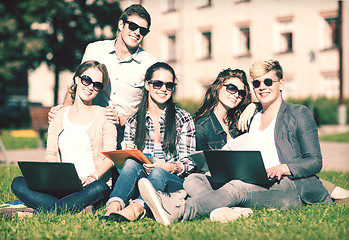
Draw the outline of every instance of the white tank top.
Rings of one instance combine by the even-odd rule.
[[[260,150],[263,160],[266,169],[280,164],[275,143],[274,132],[276,119],[276,115],[267,128],[263,130],[260,130],[261,118],[261,114],[259,111],[254,117],[251,124],[249,132],[251,143],[254,149]]]
[[[86,177],[95,171],[95,169],[89,136],[88,137],[87,131],[92,124],[94,120],[92,120],[89,124],[81,126],[75,125],[69,121],[68,116],[68,112],[70,111],[70,107],[64,112],[63,126],[64,130],[59,137],[58,143],[61,154],[62,160],[64,162],[69,162],[74,164],[78,174],[79,178]],[[99,109],[97,107],[97,112]]]

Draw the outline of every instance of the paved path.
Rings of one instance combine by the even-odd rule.
[[[328,170],[345,171],[349,171],[349,143],[326,142],[325,142],[320,142],[322,154],[323,156],[323,170]]]
[[[323,158],[323,170],[329,170],[344,171],[349,172],[349,143],[324,142],[320,142],[321,146]],[[8,150],[7,154],[11,162],[15,163],[16,161],[21,160],[43,161],[45,158],[45,149],[25,149],[21,150]],[[0,163],[5,163],[5,159],[1,151],[0,154]]]

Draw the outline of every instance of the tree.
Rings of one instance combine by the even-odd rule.
[[[11,0],[0,4],[0,12],[4,17],[0,22],[0,38],[6,40],[0,44],[0,87],[7,81],[13,81],[15,74],[24,69],[35,68],[44,62],[55,72],[54,104],[58,104],[59,73],[65,70],[69,70],[73,71],[80,62],[86,45],[90,42],[107,38],[114,38],[117,30],[117,21],[121,13],[119,2],[115,0]]]
[[[16,1],[0,2],[0,13],[2,17],[0,21],[0,39],[1,37],[0,46],[0,94],[2,95],[10,82],[15,80],[16,75],[23,73],[27,68],[36,66],[35,60],[40,58],[41,49],[44,44],[43,39],[37,38],[33,32],[28,31],[28,27],[19,16],[22,14],[20,10],[15,7]]]

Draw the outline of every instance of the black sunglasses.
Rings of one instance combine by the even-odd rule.
[[[279,82],[277,81],[275,81],[269,78],[265,79],[264,80],[264,85],[269,87],[273,85],[272,84],[275,82]],[[259,80],[254,80],[253,79],[252,84],[254,88],[258,88],[261,84],[261,81]]]
[[[158,80],[149,80],[148,83],[153,85],[153,88],[156,89],[161,89],[164,84],[165,86],[168,91],[172,91],[175,87],[177,85],[173,82],[165,82]]]
[[[142,27],[141,27],[137,24],[133,22],[126,20],[127,21],[123,21],[128,24],[128,28],[132,31],[136,31],[139,28],[140,29],[140,33],[142,36],[146,36],[150,31],[149,29]]]
[[[239,90],[237,86],[233,84],[229,83],[230,84],[223,84],[225,85],[222,85],[226,87],[226,91],[229,93],[234,94],[237,92],[238,94],[238,98],[239,96],[242,100],[246,95],[246,91],[244,90]]]
[[[99,91],[103,90],[103,83],[99,82],[93,82],[91,78],[90,77],[86,75],[82,75],[81,77],[80,75],[81,81],[81,83],[85,86],[90,86],[88,85],[93,84],[93,89],[97,92],[101,92]]]

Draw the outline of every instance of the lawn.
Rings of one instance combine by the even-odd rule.
[[[349,132],[344,132],[346,133],[341,133],[326,135],[320,137],[320,141],[324,141],[337,142],[349,142]]]
[[[4,145],[7,150],[20,149],[24,149],[37,148],[38,144],[38,137],[35,131],[28,129],[26,130],[13,130],[15,131],[7,130],[3,130],[1,135],[0,136],[1,140],[2,140]]]
[[[38,144],[38,137],[35,131],[34,131],[30,129],[25,129],[27,130],[3,130],[2,135],[0,135],[0,139],[1,138],[6,149],[9,150],[18,149],[37,148]],[[343,133],[326,135],[320,137],[320,141],[343,142],[349,142],[349,132],[348,132]]]
[[[349,235],[349,205],[339,205],[319,204],[312,206],[306,206],[297,210],[281,211],[255,210],[252,217],[239,219],[234,222],[225,224],[212,222],[207,218],[173,224],[169,226],[163,226],[150,218],[146,218],[140,221],[131,223],[109,223],[99,220],[105,210],[100,208],[94,215],[65,214],[61,215],[49,214],[38,214],[31,218],[20,219],[2,217],[0,235],[2,239],[268,239],[347,239]],[[10,190],[10,184],[13,178],[20,174],[19,167],[0,165],[0,202],[13,201],[17,200]],[[318,175],[342,187],[349,188],[349,173],[335,172],[322,172]]]

